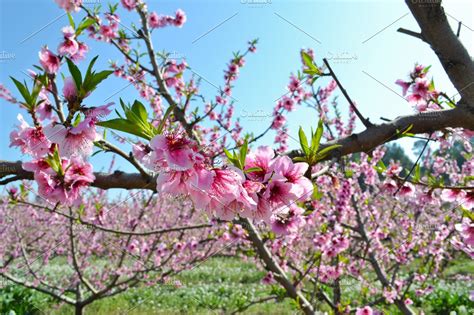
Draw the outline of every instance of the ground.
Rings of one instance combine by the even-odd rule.
[[[281,292],[280,288],[262,284],[261,280],[266,273],[258,270],[252,262],[243,262],[235,258],[223,257],[215,257],[200,265],[179,275],[176,282],[177,288],[173,285],[135,288],[114,297],[98,301],[86,307],[85,313],[97,315],[107,314],[128,314],[132,315],[147,314],[229,314],[250,302],[273,293]],[[426,314],[449,314],[452,310],[459,314],[474,314],[474,302],[469,300],[469,290],[473,290],[472,281],[474,274],[474,261],[466,259],[458,259],[448,267],[442,276],[443,280],[436,285],[434,293],[421,301],[413,296],[417,310],[424,310]],[[18,314],[45,314],[60,315],[73,314],[73,309],[66,305],[59,305],[43,294],[24,289],[16,286],[9,286],[0,291],[0,305],[1,313],[11,315]],[[289,299],[284,299],[277,303],[273,301],[252,306],[242,313],[246,314],[295,314],[299,312],[295,303]],[[397,314],[396,309],[387,305],[383,307],[387,314]],[[356,302],[360,294],[355,292],[348,297]],[[464,275],[472,280],[453,280]]]

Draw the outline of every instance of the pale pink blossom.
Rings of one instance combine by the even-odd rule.
[[[359,315],[372,315],[373,313],[373,311],[371,307],[370,306],[366,306],[362,308],[357,308],[356,313],[354,314]]]
[[[77,98],[77,91],[76,84],[72,77],[66,77],[64,80],[63,90],[62,88],[63,95],[68,102],[75,102]]]
[[[78,12],[80,9],[81,4],[82,6],[83,0],[55,0],[58,5],[62,8],[68,12]]]
[[[184,11],[180,9],[178,9],[175,14],[175,17],[173,22],[174,26],[181,28],[185,23],[187,19],[186,15]]]
[[[23,163],[23,169],[34,172],[34,178],[38,185],[38,194],[50,202],[59,202],[70,206],[74,201],[80,197],[80,193],[84,187],[89,186],[95,179],[92,170],[92,165],[77,157],[74,157],[70,159],[62,158],[61,163],[62,173],[57,173],[43,160],[39,160],[28,163]]]
[[[410,86],[410,82],[406,82],[402,80],[397,80],[395,83],[400,86],[402,87],[402,95],[404,96],[406,95],[408,90]]]
[[[287,182],[292,184],[292,192],[297,196],[303,200],[312,193],[313,189],[313,185],[309,179],[304,176],[309,166],[308,164],[303,162],[295,163],[287,156],[280,156],[273,160],[270,170],[275,174],[282,175],[287,181]]]
[[[62,157],[70,157],[74,155],[84,157],[89,157],[92,153],[94,142],[98,136],[94,124],[90,119],[87,118],[74,127],[66,127],[63,125],[55,123],[54,122],[44,128],[44,132],[50,141],[57,144],[59,152]]]
[[[293,203],[289,206],[284,206],[274,211],[271,218],[271,222],[272,230],[277,234],[282,234],[284,235],[289,234],[296,233],[300,227],[304,226],[305,222],[304,218],[302,216],[304,210]]]
[[[456,229],[459,233],[463,241],[467,246],[472,246],[474,249],[474,222],[467,218],[464,218],[462,222],[462,223],[454,225]]]
[[[59,57],[51,52],[47,47],[43,47],[39,53],[39,56],[40,62],[43,67],[46,71],[47,72],[51,74],[55,74],[59,69],[60,65],[60,61]]]
[[[71,56],[77,53],[79,49],[79,44],[76,40],[75,37],[75,33],[74,29],[70,26],[67,26],[62,28],[63,35],[64,37],[64,41],[59,44],[58,51],[59,55],[67,55]]]
[[[252,180],[262,182],[268,179],[270,172],[270,164],[275,155],[274,150],[267,146],[262,146],[257,148],[257,150],[249,152],[246,157],[245,168],[246,169],[254,168],[258,168],[259,170],[252,171],[247,173],[247,177]]]
[[[48,153],[50,148],[51,142],[47,138],[42,127],[41,126],[35,127],[30,127],[26,121],[23,118],[21,114],[18,114],[17,118],[20,122],[20,125],[16,127],[18,128],[10,133],[10,147],[19,147],[23,153],[29,154],[35,157],[39,157],[43,156]]]
[[[156,135],[150,142],[151,149],[155,152],[157,161],[162,163],[162,165],[174,170],[182,171],[191,169],[195,163],[200,157],[193,149],[195,148],[196,144],[191,140],[186,138],[183,134],[171,133],[166,135]]]
[[[134,10],[136,8],[138,0],[121,0],[121,2],[124,8],[130,11]]]

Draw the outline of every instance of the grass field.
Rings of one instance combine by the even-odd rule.
[[[179,281],[178,285],[143,287],[132,289],[122,294],[106,299],[98,301],[86,307],[85,313],[97,315],[114,314],[229,314],[250,302],[281,290],[276,287],[261,284],[261,280],[265,273],[257,269],[252,262],[246,263],[234,258],[213,258],[191,270],[181,273],[175,280]],[[447,314],[451,311],[456,311],[456,314],[474,314],[474,302],[468,300],[468,292],[473,289],[472,282],[460,281],[449,281],[454,276],[459,274],[474,277],[474,262],[470,260],[460,260],[450,266],[443,274],[444,280],[439,283],[432,295],[422,300],[414,298],[416,308],[424,310],[426,314]],[[59,305],[43,294],[15,286],[9,286],[0,291],[0,308],[3,314],[47,314],[60,315],[73,314],[73,309],[66,305]],[[277,303],[273,301],[262,304],[254,305],[244,311],[245,314],[295,314],[299,312],[295,303],[289,299],[283,299]],[[387,314],[397,314],[396,308],[385,306]],[[357,301],[358,293],[348,295],[353,301]]]

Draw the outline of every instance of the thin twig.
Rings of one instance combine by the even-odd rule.
[[[374,125],[369,121],[369,119],[364,117],[359,111],[344,88],[338,79],[336,75],[330,66],[329,63],[326,58],[322,58],[331,75],[336,82],[341,91],[349,103],[352,109],[356,114],[358,117],[362,122],[366,128],[370,128]]]

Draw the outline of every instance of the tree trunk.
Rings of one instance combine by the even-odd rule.
[[[84,305],[80,304],[76,304],[75,307],[75,315],[83,315]]]

